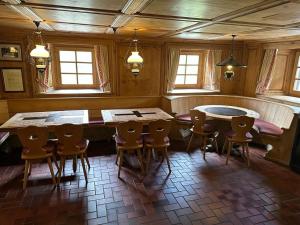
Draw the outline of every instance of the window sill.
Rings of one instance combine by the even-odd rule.
[[[102,95],[111,95],[111,92],[103,92],[102,90],[98,89],[59,89],[55,90],[50,90],[44,93],[41,93],[37,95],[40,97],[54,97],[62,96],[66,97],[67,96],[71,97],[75,96],[83,96],[90,97]]]
[[[284,104],[294,106],[300,107],[300,97],[297,97],[285,95],[259,95],[258,98],[260,98],[271,101],[275,101]]]
[[[220,93],[220,91],[219,90],[215,90],[199,89],[175,89],[170,92],[167,93],[170,94],[174,95],[179,94],[213,94]]]

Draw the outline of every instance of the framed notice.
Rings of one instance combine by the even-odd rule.
[[[3,86],[5,92],[24,92],[23,76],[22,72],[22,68],[2,68],[1,71],[2,76]]]
[[[21,45],[11,44],[0,44],[0,60],[17,61],[22,61]]]

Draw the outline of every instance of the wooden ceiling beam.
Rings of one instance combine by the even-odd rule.
[[[176,35],[184,32],[191,31],[201,28],[209,26],[222,22],[234,19],[235,18],[243,16],[257,12],[267,9],[271,8],[291,2],[290,0],[268,0],[249,6],[245,7],[235,11],[219,16],[214,18],[210,21],[205,23],[199,22],[193,25],[188,26],[181,29],[176,30],[160,36],[161,37],[167,37]]]
[[[34,12],[29,8],[20,4],[22,4],[21,0],[3,0],[3,2],[8,3],[6,6],[18,13],[22,15],[24,17],[32,21],[42,21],[44,20],[40,17]],[[51,26],[44,22],[40,24],[40,28],[46,30],[52,31],[54,30]]]

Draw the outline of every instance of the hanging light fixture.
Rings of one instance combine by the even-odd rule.
[[[224,73],[224,78],[227,80],[232,80],[235,74],[234,73],[234,67],[239,67],[243,68],[247,67],[247,66],[240,63],[233,57],[234,47],[234,39],[236,36],[237,35],[232,35],[232,39],[231,50],[229,58],[228,58],[217,64],[215,65],[219,66],[223,66],[226,67],[226,71]]]
[[[36,68],[40,71],[44,71],[47,65],[48,61],[50,57],[49,51],[47,50],[42,38],[41,32],[39,29],[40,21],[32,21],[35,23],[36,27],[36,31],[34,33],[34,37],[32,38],[36,39],[34,41],[35,48],[31,50],[30,55],[33,60],[34,60]]]
[[[129,48],[127,52],[126,56],[128,56],[126,63],[128,67],[131,71],[133,75],[137,76],[139,73],[143,65],[143,61],[144,61],[142,57],[140,56],[137,45],[138,41],[137,36],[136,38],[136,33],[137,29],[135,29],[135,33],[134,38],[130,44]],[[132,50],[132,44],[134,48],[132,52],[131,50]],[[131,55],[129,55],[129,52],[131,51]]]

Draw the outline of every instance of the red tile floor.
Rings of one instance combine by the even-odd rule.
[[[91,166],[88,177],[89,181],[86,187],[82,170],[80,166],[75,176],[72,171],[71,160],[67,162],[65,175],[59,188],[53,187],[47,165],[43,163],[34,165],[26,191],[22,191],[22,165],[14,166],[0,167],[0,225],[53,225],[136,224],[210,224],[235,224],[256,224],[265,225],[286,224],[295,225],[300,224],[300,175],[293,172],[288,169],[277,165],[262,158],[262,150],[251,148],[252,163],[249,169],[241,159],[232,158],[228,166],[225,166],[225,156],[220,156],[215,153],[207,153],[207,161],[202,160],[202,155],[198,149],[190,155],[182,151],[169,151],[172,168],[172,172],[169,176],[166,162],[159,166],[159,162],[152,163],[150,174],[142,180],[138,174],[125,169],[121,173],[123,180],[117,179],[117,167],[115,163],[115,155],[90,157]],[[176,149],[185,147],[176,144]]]

